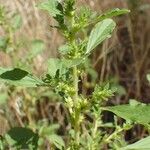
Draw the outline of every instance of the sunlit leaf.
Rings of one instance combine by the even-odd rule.
[[[111,18],[117,16],[129,13],[131,11],[127,9],[122,9],[116,8],[103,14],[96,19],[99,21],[101,21],[107,18]]]
[[[57,9],[58,4],[58,0],[48,0],[44,2],[43,2],[39,4],[38,3],[38,8],[40,8],[42,10],[48,11],[50,15],[52,15],[54,17],[58,16],[56,15],[61,15],[61,11],[60,13],[59,9]]]
[[[150,123],[150,116],[149,118],[150,110],[150,105],[148,105],[141,103],[135,103],[135,100],[130,104],[115,106],[101,108],[104,110],[112,112],[118,116],[128,121],[132,121],[132,122],[141,124],[146,125]]]
[[[94,28],[91,32],[89,38],[86,51],[86,54],[90,53],[95,47],[102,43],[105,39],[110,38],[113,31],[116,25],[116,23],[111,19],[106,19],[96,24]]]

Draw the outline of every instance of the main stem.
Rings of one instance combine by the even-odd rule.
[[[76,65],[73,69],[73,80],[75,81],[73,81],[75,92],[73,99],[74,97],[74,106],[75,116],[74,120],[75,118],[74,123],[75,136],[76,144],[79,145],[79,129],[80,131],[79,126],[79,112],[77,111],[79,111],[77,107],[76,107],[78,104],[77,105],[78,101],[78,75],[77,69]]]
[[[73,84],[75,92],[73,96],[74,104],[74,111],[75,115],[74,118],[75,116],[74,121],[74,125],[73,123],[75,134],[75,142],[78,147],[79,143],[80,129],[79,119],[80,113],[78,107],[77,109],[78,101],[78,71],[77,66],[74,66],[73,69]],[[73,10],[71,20],[71,24],[72,28],[73,28],[75,20],[74,19],[74,12]],[[76,54],[76,49],[75,51],[75,56]],[[72,44],[72,39],[71,42]]]
[[[77,103],[78,99],[78,78],[77,67],[75,67],[77,66],[73,67],[73,80],[75,81],[73,81],[75,93],[74,95],[74,99],[75,105]]]

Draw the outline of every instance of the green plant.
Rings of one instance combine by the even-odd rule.
[[[136,149],[133,145],[125,147],[126,143],[123,138],[122,132],[130,129],[137,123],[144,125],[149,131],[149,125],[150,121],[146,114],[150,111],[150,106],[145,104],[140,103],[134,100],[131,100],[130,104],[109,107],[105,106],[107,101],[113,96],[116,90],[111,88],[109,84],[100,85],[96,84],[92,94],[88,96],[81,94],[79,87],[79,85],[82,80],[82,76],[85,71],[84,63],[87,61],[88,57],[97,46],[107,39],[110,38],[116,25],[116,23],[109,18],[130,12],[125,9],[115,9],[104,14],[100,15],[97,13],[93,12],[88,8],[77,9],[75,0],[67,0],[63,2],[56,0],[49,0],[38,5],[39,8],[46,11],[56,20],[57,24],[51,27],[57,28],[65,38],[66,43],[58,49],[62,58],[50,58],[48,61],[48,70],[42,80],[25,70],[18,68],[9,69],[7,68],[0,68],[0,81],[6,83],[17,86],[36,87],[49,87],[50,91],[52,88],[54,92],[61,96],[61,101],[68,110],[69,114],[70,128],[64,143],[59,135],[54,134],[54,131],[59,127],[55,126],[41,125],[43,127],[32,126],[33,131],[28,132],[33,132],[29,138],[23,137],[27,140],[18,141],[18,137],[15,138],[11,131],[18,130],[18,128],[12,129],[8,132],[9,136],[17,142],[12,145],[30,149],[38,149],[37,140],[41,141],[44,139],[48,140],[48,143],[53,143],[52,148],[71,150],[94,150],[103,149],[105,145],[112,149],[125,149],[129,148]],[[125,121],[122,126],[118,124],[116,115],[113,122],[104,123],[102,118],[103,114],[103,111],[109,111],[124,119]],[[112,128],[114,132],[108,134],[106,128]],[[30,130],[26,128],[19,128],[20,134],[26,130]],[[3,138],[0,143],[2,148],[5,144]],[[94,25],[94,27],[90,33],[90,35],[88,28]]]

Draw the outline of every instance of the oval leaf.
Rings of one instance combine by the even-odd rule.
[[[30,74],[26,71],[18,68],[10,69],[0,68],[0,81],[6,82],[6,83],[14,85],[22,86],[31,87],[35,87],[39,85],[43,85],[43,82],[41,80],[34,76]]]
[[[102,43],[105,39],[110,38],[112,33],[115,28],[116,24],[112,19],[104,19],[104,20],[96,24],[93,30],[92,30],[90,35],[89,38],[87,46],[86,54],[90,53],[95,47]]]
[[[101,109],[106,110],[112,112],[118,116],[128,121],[132,121],[132,122],[141,124],[146,125],[150,123],[150,118],[148,114],[150,114],[150,105],[142,104],[139,104],[135,105],[121,105],[117,106],[105,107]]]

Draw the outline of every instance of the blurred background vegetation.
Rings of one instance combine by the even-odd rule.
[[[142,102],[149,103],[150,97],[150,86],[146,77],[148,73],[150,73],[150,7],[150,0],[79,0],[77,5],[87,5],[99,12],[103,12],[112,8],[127,8],[131,10],[131,14],[115,18],[117,24],[117,28],[112,38],[106,41],[101,45],[97,49],[92,55],[87,63],[86,69],[89,74],[85,74],[84,83],[82,87],[79,87],[84,94],[90,94],[95,82],[110,82],[112,86],[117,87],[118,91],[117,95],[109,101],[109,105],[114,105],[128,103],[129,99],[136,99]],[[37,9],[36,4],[41,0],[0,0],[0,66],[6,67],[17,66],[30,70],[38,75],[42,77],[43,71],[47,69],[45,62],[48,57],[59,57],[57,50],[58,48],[64,41],[60,34],[54,29],[49,26],[55,22],[48,15]],[[58,123],[61,127],[58,134],[64,135],[68,125],[67,117],[68,113],[60,102],[56,102],[60,98],[48,89],[38,88],[40,89],[30,89],[11,87],[0,84],[0,135],[4,134],[10,127],[17,126],[23,126],[27,124],[34,128],[34,123],[38,121],[40,127],[40,120],[47,120],[49,124]],[[140,125],[138,126],[127,133],[127,140],[138,140],[146,134]],[[108,120],[112,119],[110,114],[104,114],[104,120],[108,121]],[[93,84],[89,84],[92,80]]]

